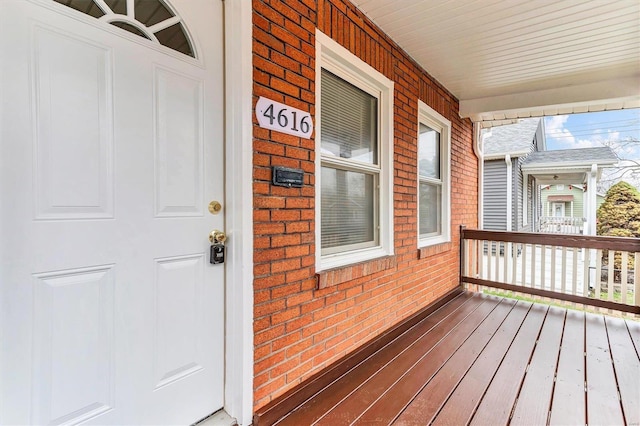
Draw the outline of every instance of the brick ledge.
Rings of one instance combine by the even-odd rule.
[[[418,259],[424,259],[428,257],[450,251],[452,248],[452,242],[447,242],[445,243],[441,243],[426,247],[420,248],[418,250]]]
[[[349,281],[376,273],[382,271],[394,268],[396,267],[396,256],[394,255],[375,259],[345,266],[323,271],[317,273],[317,288],[322,289],[340,284]]]

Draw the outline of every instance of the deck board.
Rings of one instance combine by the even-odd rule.
[[[550,307],[526,374],[510,424],[517,425],[546,424],[549,414],[560,345],[564,324],[566,310],[554,307]]]
[[[446,302],[438,309],[414,322],[390,340],[376,346],[375,350],[317,387],[315,394],[307,392],[297,407],[290,405],[276,416],[264,416],[258,425],[330,425],[353,424],[436,425],[583,424],[640,424],[640,323],[629,319],[613,318],[603,314],[589,314],[535,303],[531,304],[468,292]]]
[[[640,322],[627,321],[627,326],[632,340],[634,344],[636,353],[640,356]]]
[[[373,377],[381,370],[400,357],[411,361],[414,355],[406,352],[419,347],[418,351],[424,351],[425,339],[435,339],[438,332],[445,333],[451,323],[461,320],[478,306],[469,302],[470,295],[463,294],[436,311],[423,321],[410,329],[410,330],[357,366],[347,375],[343,376],[334,382],[328,387],[311,398],[278,422],[279,426],[291,425],[312,424],[323,416],[341,401],[361,386],[366,385],[368,380]],[[402,369],[401,364],[396,369]]]
[[[589,424],[624,424],[622,409],[619,399],[606,330],[604,316],[587,314],[586,319],[586,373],[587,395],[587,419]]]
[[[475,411],[479,402],[484,394],[527,316],[531,307],[531,303],[519,302],[511,312],[509,316],[471,367],[464,376],[433,421],[433,425],[453,425],[468,424]]]
[[[560,355],[551,408],[550,425],[557,425],[578,424],[582,425],[586,424],[585,366],[585,317],[584,312],[568,311],[560,349]]]
[[[472,425],[507,425],[524,376],[526,368],[533,352],[536,340],[539,335],[548,311],[548,307],[543,305],[533,305],[530,311],[488,388],[471,421]]]
[[[432,349],[443,348],[443,345],[452,344],[467,337],[473,330],[480,319],[485,317],[501,301],[491,298],[483,298],[480,304],[465,305],[453,313],[451,323],[440,323],[425,337],[424,341],[414,346],[380,370],[362,386],[349,395],[317,421],[317,424],[337,425],[348,424],[354,421],[374,403],[380,398],[400,379],[422,362],[424,358],[433,358]],[[399,400],[402,396],[394,394],[394,400]],[[443,350],[438,349],[437,353]]]
[[[510,342],[510,338],[504,335],[515,334],[519,324],[515,324],[524,315],[511,316],[515,304],[510,306],[505,306],[502,312],[492,318],[487,318],[474,333],[447,362],[443,368],[435,376],[422,390],[398,418],[394,424],[401,425],[413,425],[418,423],[422,420],[426,423],[431,423],[451,394],[471,367],[478,359],[481,354],[491,354],[492,345],[488,344],[493,340],[498,341],[504,336],[509,340],[503,347],[508,347]],[[499,356],[495,352],[493,356]],[[496,309],[493,313],[498,313]]]
[[[460,322],[452,331],[449,327],[449,331],[441,340],[428,344],[432,348],[420,358],[416,360],[412,366],[399,372],[394,366],[390,367],[393,374],[385,374],[386,379],[383,387],[379,387],[372,393],[365,389],[358,395],[354,394],[350,400],[350,404],[340,405],[330,412],[319,424],[333,425],[348,424],[352,422],[360,422],[363,415],[369,418],[379,412],[380,405],[384,404],[383,416],[387,416],[392,412],[391,419],[397,415],[411,400],[417,392],[452,354],[473,332],[480,322],[500,304],[500,300],[488,298]],[[356,415],[349,415],[347,424],[343,411],[347,406],[350,412],[354,403],[361,407]],[[375,422],[382,421],[374,417]],[[370,397],[375,395],[375,399]]]
[[[640,359],[633,347],[630,335],[625,322],[618,318],[611,318],[609,317],[605,319],[616,377],[626,424],[631,425],[640,425],[640,388],[637,384],[640,379]]]

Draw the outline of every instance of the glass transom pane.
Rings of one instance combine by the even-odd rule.
[[[100,18],[107,14],[107,21],[113,25],[136,35],[151,40],[157,40],[161,45],[195,58],[195,51],[182,22],[176,22],[175,16],[162,0],[134,0],[133,15],[135,19],[131,19],[127,6],[127,0],[105,0],[96,4],[94,0],[53,0],[59,3],[96,18]],[[154,38],[148,34],[154,34]],[[120,18],[120,15],[126,19]]]
[[[155,34],[161,44],[184,54],[194,57],[194,54],[190,43],[181,23],[177,23],[167,28],[159,31]]]
[[[365,243],[375,243],[374,190],[374,175],[325,167],[321,168],[321,249]]]
[[[118,14],[127,15],[126,1],[127,0],[105,0],[105,2],[108,6],[114,13]]]
[[[155,0],[135,0],[134,2],[135,18],[149,27],[170,18],[174,16],[161,1]]]
[[[441,178],[440,163],[440,133],[433,129],[421,123],[420,122],[419,139],[419,147],[418,151],[419,155],[419,176],[424,177],[439,179]]]
[[[321,147],[322,155],[350,159],[371,164],[378,164],[377,140],[378,136],[378,99],[326,70],[322,69],[321,82]]]
[[[441,222],[442,200],[441,185],[420,182],[419,187],[419,231],[420,235],[437,235],[441,234]]]
[[[105,14],[93,1],[81,0],[53,0],[56,2],[64,5],[79,11],[95,18],[100,18]]]
[[[119,21],[115,21],[110,23],[115,26],[130,32],[134,34],[144,38],[149,39],[140,29],[128,23]]]

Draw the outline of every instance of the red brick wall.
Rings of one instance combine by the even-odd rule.
[[[315,142],[260,128],[254,116],[253,171],[255,248],[254,257],[254,338],[255,352],[254,405],[257,409],[319,370],[358,347],[458,285],[458,225],[477,226],[477,160],[472,149],[472,123],[458,117],[458,101],[414,62],[348,1],[339,0],[253,0],[253,45],[254,105],[260,95],[308,111],[315,117],[315,35],[316,27],[395,82],[394,95],[394,204],[395,256],[315,275]],[[417,102],[419,98],[452,122],[452,243],[421,250],[417,249]],[[305,171],[304,188],[284,188],[270,185],[272,165],[300,168]]]

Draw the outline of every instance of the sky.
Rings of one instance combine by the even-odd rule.
[[[592,147],[611,146],[621,159],[634,160],[640,167],[640,109],[625,109],[627,110],[596,112],[545,117],[545,125],[547,150],[570,149]],[[622,179],[640,188],[640,172],[634,176],[627,172]],[[624,161],[622,165],[636,165],[629,161]],[[610,179],[619,180],[615,175],[611,175]],[[634,139],[636,142],[627,142]]]

